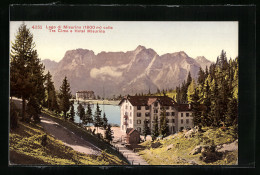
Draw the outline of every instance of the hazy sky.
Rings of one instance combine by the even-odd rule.
[[[24,23],[31,29],[39,56],[42,59],[49,59],[59,61],[62,59],[66,51],[79,48],[93,50],[96,54],[102,51],[122,51],[124,52],[134,50],[139,45],[154,49],[159,55],[181,51],[185,51],[190,57],[194,58],[198,56],[204,56],[211,61],[215,61],[223,48],[227,53],[227,57],[235,58],[238,54],[238,22],[156,22],[124,22],[102,21],[42,21],[38,22],[34,21],[25,21]],[[72,26],[98,26],[105,27],[110,26],[114,29],[106,29],[104,33],[76,33],[73,31],[72,33],[58,32],[57,28],[55,32],[50,32],[45,26],[54,26],[58,27],[60,24],[61,28],[65,25]],[[21,21],[18,22],[10,21],[10,41],[14,41],[17,30],[22,23]],[[33,25],[41,25],[43,29],[32,29]]]

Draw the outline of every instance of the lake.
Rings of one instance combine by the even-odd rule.
[[[102,110],[102,114],[101,116],[103,119],[103,115],[104,111],[108,120],[108,123],[113,124],[121,125],[120,124],[120,107],[117,105],[113,105],[99,104],[100,110]],[[74,103],[75,117],[74,119],[75,123],[81,123],[81,121],[78,115],[77,114],[77,110],[78,104],[76,103]],[[90,104],[92,111],[92,115],[94,115],[96,110],[96,104]],[[83,108],[84,107],[86,113],[87,105],[82,104]]]

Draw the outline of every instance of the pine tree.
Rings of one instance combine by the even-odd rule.
[[[198,75],[198,84],[203,84],[205,80],[205,73],[201,67],[200,67]]]
[[[111,126],[109,123],[105,132],[105,139],[111,142],[112,141],[114,137],[113,136],[113,131],[111,130]]]
[[[194,95],[196,87],[195,81],[193,78],[192,81],[189,86],[187,92],[187,99],[188,103],[191,103],[192,101],[192,96]]]
[[[160,131],[159,129],[160,136],[161,134],[164,138],[168,133],[168,127],[166,115],[166,111],[164,107],[160,115]]]
[[[85,116],[85,111],[83,106],[81,105],[83,104],[79,104],[77,108],[77,114],[82,122],[84,118]]]
[[[10,63],[10,97],[14,96],[22,99],[22,120],[25,120],[26,100],[28,100],[28,104],[30,101],[30,108],[36,112],[40,112],[41,107],[43,100],[45,96],[43,82],[44,84],[44,77],[43,75],[44,67],[41,63],[35,48],[35,44],[33,41],[33,36],[30,31],[23,23],[19,28],[16,37],[15,41],[12,45],[10,57],[11,58]],[[38,114],[33,112],[28,114],[32,116],[32,113],[35,120],[39,121]],[[36,104],[32,105],[33,100]]]
[[[193,114],[193,118],[194,126],[199,126],[200,129],[202,127],[201,114],[201,109],[200,105],[201,106],[199,102],[198,90],[196,88],[195,91],[193,95],[190,97],[192,98],[191,103]]]
[[[225,122],[226,126],[229,126],[236,125],[238,121],[238,105],[236,99],[232,99],[234,98],[230,99],[229,103],[228,104],[228,108],[226,114],[226,118]]]
[[[148,126],[148,121],[146,120],[144,120],[143,133],[145,141],[146,141],[146,136],[150,134],[150,130]]]
[[[107,120],[106,115],[107,114],[103,113],[103,117],[102,122],[103,128],[106,129],[108,125],[108,118]]]
[[[51,93],[56,89],[53,89],[54,87],[53,83],[51,79],[52,76],[51,75],[49,71],[48,72],[45,76],[46,81],[45,82],[45,87],[47,96],[46,97],[46,104],[45,106],[49,109],[51,108],[52,98],[53,93],[51,96]]]
[[[159,136],[159,129],[158,118],[156,115],[154,122],[152,132],[152,136],[153,140],[157,137]]]
[[[92,111],[90,104],[88,103],[87,109],[83,122],[85,125],[89,124],[93,122]]]
[[[70,99],[72,96],[70,90],[70,85],[67,80],[67,79],[66,75],[65,78],[64,78],[61,86],[60,87],[59,100],[60,98],[60,109],[63,113],[64,119],[67,119],[67,112],[69,111],[70,107]]]
[[[98,131],[98,127],[100,127],[102,123],[101,115],[101,111],[99,106],[97,102],[97,105],[94,117],[94,125],[97,129],[97,133]]]
[[[190,71],[189,71],[187,79],[186,87],[188,87],[192,81],[192,79]]]
[[[70,111],[69,114],[70,112],[69,116],[69,120],[73,122],[74,122],[75,112],[73,103],[71,103]]]

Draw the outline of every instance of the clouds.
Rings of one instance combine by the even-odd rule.
[[[103,67],[99,68],[101,69],[95,68],[91,69],[90,74],[91,78],[105,78],[103,77],[108,76],[112,77],[117,78],[122,76],[122,72],[120,70],[119,71],[117,67],[105,66]]]

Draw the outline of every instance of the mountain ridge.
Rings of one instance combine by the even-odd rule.
[[[139,45],[135,50],[124,52],[102,52],[95,54],[92,50],[84,49],[67,50],[63,58],[63,59],[58,62],[47,60],[42,61],[45,66],[46,70],[50,71],[53,77],[55,88],[58,89],[66,75],[71,85],[71,90],[74,95],[77,90],[93,90],[96,95],[110,97],[114,95],[125,94],[145,93],[149,91],[154,92],[158,89],[174,88],[187,78],[188,72],[191,72],[192,77],[196,78],[200,67],[204,68],[212,63],[204,57],[196,60],[190,57],[183,51],[171,53],[167,53],[160,56],[152,49]]]

